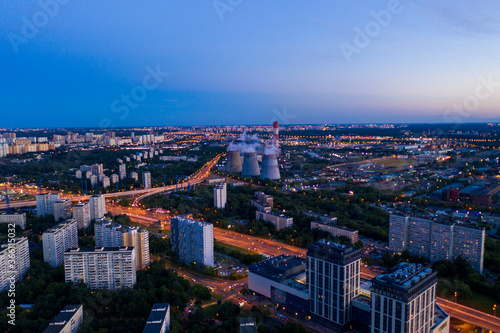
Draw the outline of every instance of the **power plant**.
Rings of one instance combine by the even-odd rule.
[[[245,177],[255,177],[260,176],[261,179],[280,180],[280,173],[278,160],[279,154],[279,124],[276,120],[273,124],[273,133],[270,142],[266,144],[262,144],[256,136],[247,137],[244,132],[236,142],[232,142],[228,145],[227,150],[226,172],[236,174],[240,173]],[[259,167],[259,160],[261,156],[262,168]],[[243,163],[240,156],[243,155]]]
[[[242,162],[239,150],[228,150],[227,160],[226,167],[226,172],[231,173],[241,173],[242,171]]]

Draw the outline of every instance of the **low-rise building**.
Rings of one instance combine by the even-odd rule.
[[[358,237],[359,233],[358,230],[345,227],[346,226],[340,226],[333,224],[317,221],[319,222],[311,221],[311,229],[317,229],[325,231],[329,233],[334,237],[338,237],[342,236],[346,237],[350,239],[352,244],[358,243]]]
[[[12,223],[19,226],[20,228],[25,229],[26,227],[26,213],[20,213],[16,212],[14,213],[10,213],[2,212],[4,213],[0,213],[0,223]]]
[[[277,230],[280,230],[289,227],[291,227],[293,223],[293,218],[291,217],[286,216],[283,214],[278,214],[271,212],[267,213],[262,211],[257,210],[256,213],[256,219],[259,220],[259,219],[273,223]]]

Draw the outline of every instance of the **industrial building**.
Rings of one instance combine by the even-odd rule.
[[[64,252],[69,249],[78,247],[78,238],[77,221],[74,219],[68,219],[45,231],[42,236],[43,250],[44,261],[49,263],[52,267],[56,267],[64,263]]]
[[[461,256],[469,262],[477,272],[482,273],[483,269],[484,255],[485,230],[480,228],[457,223],[450,223],[447,221],[436,221],[421,217],[394,214],[390,214],[389,237],[389,250],[393,253],[401,253],[407,249],[412,255],[419,255],[428,260],[432,263],[441,260],[453,260],[459,256]]]
[[[169,331],[170,327],[170,305],[167,303],[158,303],[154,304],[147,320],[146,325],[142,333],[164,333]]]
[[[307,260],[296,256],[282,255],[259,262],[249,267],[248,282],[248,286],[249,290],[269,298],[275,302],[281,304],[294,312],[301,313],[303,316],[309,312],[309,293],[306,281],[306,276]]]
[[[115,290],[119,289],[128,288],[132,289],[136,281],[135,250],[131,247],[112,247],[108,248],[84,249],[79,248],[67,250],[64,255],[65,281],[74,283],[83,282],[90,288]]]
[[[76,333],[81,325],[83,321],[83,307],[80,303],[79,305],[68,305],[63,308],[60,312],[42,333]]]
[[[23,279],[30,266],[29,245],[27,237],[20,238],[15,238],[15,242],[2,244],[0,248],[0,291],[8,288],[13,279],[16,283],[17,282]],[[9,259],[13,261],[13,267],[9,267]],[[13,255],[13,258],[8,255]]]
[[[205,266],[214,266],[214,249],[213,226],[212,224],[184,217],[175,217],[171,219],[171,238],[173,251],[177,253],[180,260],[186,263],[190,263],[201,264]]]

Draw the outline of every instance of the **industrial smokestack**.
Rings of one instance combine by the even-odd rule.
[[[276,154],[264,154],[263,156],[262,169],[260,177],[262,179],[279,180],[280,178],[280,174],[278,162],[278,155]]]
[[[279,123],[280,122],[276,121],[274,122],[273,123],[273,137],[277,145],[279,144]]]
[[[257,159],[257,153],[256,151],[253,151],[249,152],[245,152],[244,155],[244,159],[241,176],[258,176],[260,175],[260,171]]]
[[[228,150],[227,160],[226,167],[226,172],[231,173],[240,173],[242,170],[242,163],[239,150]]]

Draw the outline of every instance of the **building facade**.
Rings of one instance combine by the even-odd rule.
[[[17,282],[23,279],[30,266],[29,245],[27,237],[20,238],[15,238],[15,242],[11,243],[2,244],[0,248],[0,291],[8,288],[12,282]]]
[[[90,217],[90,207],[88,203],[83,203],[81,202],[74,206],[73,207],[73,219],[77,219],[77,224],[79,229],[86,228],[90,225],[91,218]]]
[[[142,183],[144,188],[146,189],[151,188],[151,173],[149,172],[143,172],[142,175]]]
[[[71,200],[69,199],[61,199],[54,202],[54,218],[56,222],[58,222],[62,219],[63,220],[67,219],[71,217]]]
[[[389,239],[389,250],[393,253],[400,253],[406,250],[411,254],[420,256],[427,259],[432,263],[441,260],[453,260],[460,256],[467,260],[477,272],[482,273],[483,269],[484,255],[485,230],[462,224],[439,222],[433,220],[411,216],[406,216],[390,214]]]
[[[435,271],[417,264],[403,262],[384,273],[379,275],[371,280],[372,284],[371,290],[371,333],[425,333],[430,332],[435,322],[435,317],[437,274]]]
[[[69,249],[78,247],[78,240],[77,221],[74,219],[68,219],[45,231],[42,236],[43,249],[44,261],[49,263],[52,267],[56,267],[64,263],[64,252]]]
[[[342,236],[346,237],[350,239],[352,244],[355,244],[358,240],[359,234],[358,230],[353,229],[343,226],[339,226],[335,224],[326,223],[318,221],[319,222],[311,221],[311,229],[317,229],[325,231],[329,233],[334,237],[338,237]]]
[[[54,215],[54,203],[60,199],[59,193],[46,193],[44,194],[40,194],[36,195],[37,211],[37,215],[40,216],[50,215]]]
[[[64,254],[65,276],[65,281],[74,283],[83,282],[91,288],[114,290],[128,288],[132,289],[136,281],[135,252],[133,248],[127,247],[113,247],[109,248],[83,249],[68,249]]]
[[[360,274],[361,250],[353,247],[323,240],[317,242],[307,246],[308,268],[308,280],[310,299],[310,309],[311,317],[319,322],[330,326],[335,330],[340,332],[352,319],[351,300],[360,294]]]
[[[215,186],[213,190],[214,196],[214,207],[215,207],[219,209],[224,209],[226,205],[227,201],[227,184],[225,183],[220,183]]]
[[[256,213],[256,219],[259,220],[259,219],[273,223],[277,230],[279,230],[292,226],[293,222],[293,218],[281,214],[271,213],[273,212],[265,213],[267,212],[257,210]]]
[[[105,196],[102,194],[97,194],[90,197],[89,200],[90,216],[91,220],[95,220],[101,218],[103,218],[106,213],[105,200]]]
[[[130,227],[117,224],[105,219],[100,219],[95,221],[94,227],[95,229],[95,239],[97,248],[104,247],[118,247],[125,246],[134,248],[136,260],[136,269],[142,269],[149,265],[150,261],[149,242],[149,233],[147,229],[133,226]]]
[[[0,223],[12,223],[19,226],[20,228],[25,229],[26,227],[26,213],[17,213],[19,212],[12,213],[2,212],[4,213],[0,213]]]
[[[186,263],[200,263],[206,266],[214,266],[213,233],[213,225],[209,223],[183,217],[175,217],[171,219],[171,232],[172,248],[179,256],[180,260]]]

